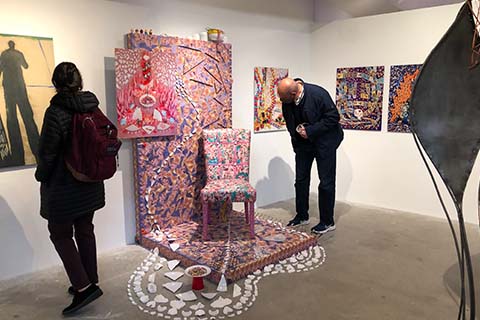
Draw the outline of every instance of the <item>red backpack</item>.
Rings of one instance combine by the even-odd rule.
[[[82,113],[74,113],[72,119],[72,132],[71,145],[67,150],[65,157],[66,166],[77,180],[87,182],[102,181],[112,177],[116,171],[117,167],[116,157],[122,143],[117,137],[117,130],[113,123],[103,114],[101,110],[97,107],[92,112]]]

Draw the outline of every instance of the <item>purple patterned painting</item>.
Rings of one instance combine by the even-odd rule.
[[[383,91],[384,81],[384,66],[372,66],[374,67],[337,68],[336,99],[336,103],[341,117],[340,122],[344,129],[367,130],[381,131]]]
[[[160,37],[160,49],[166,54],[173,56],[176,68],[174,84],[177,106],[176,113],[178,121],[178,135],[170,137],[143,138],[134,140],[134,157],[137,218],[137,240],[141,242],[141,237],[156,228],[167,228],[188,221],[196,220],[201,217],[200,191],[206,183],[203,149],[201,139],[202,129],[226,128],[231,127],[232,100],[231,95],[232,88],[231,45],[227,44],[185,39],[173,37]],[[130,42],[131,48],[135,47],[138,43]]]

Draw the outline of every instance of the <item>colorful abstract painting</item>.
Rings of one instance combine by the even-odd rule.
[[[410,133],[409,114],[408,112],[409,108],[409,101],[416,80],[420,72],[421,64],[415,65],[401,65],[391,66],[390,75],[389,107],[388,110],[388,132],[399,132]]]
[[[176,73],[175,56],[166,48],[156,48],[151,51],[144,49],[115,49],[116,67],[116,75],[118,131],[120,138],[131,138],[176,135],[178,124],[176,119],[177,97],[175,90]]]
[[[277,93],[277,86],[280,80],[281,80],[288,76],[288,69],[283,68],[255,67],[254,72],[254,132],[260,132],[280,130],[286,130],[286,124],[282,112],[282,105]]]
[[[337,68],[336,99],[336,103],[341,117],[340,122],[344,129],[369,130],[381,131],[383,90],[384,84],[384,66],[372,66],[374,67]]]
[[[35,164],[39,136],[45,111],[55,91],[51,82],[51,77],[54,67],[53,39],[49,38],[0,34],[0,78],[1,82],[0,91],[0,167],[22,166]]]
[[[176,136],[134,139],[134,155],[137,219],[137,240],[155,228],[166,228],[188,221],[196,220],[201,217],[201,208],[200,191],[205,185],[206,181],[202,139],[202,129],[229,128],[232,123],[232,86],[231,45],[227,44],[185,39],[173,37],[161,37],[159,50],[163,59],[173,66],[166,67],[163,63],[154,76],[169,84],[173,81],[175,90],[176,119],[178,119],[178,130]]]

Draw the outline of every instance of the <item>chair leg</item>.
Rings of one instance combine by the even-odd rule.
[[[209,217],[209,205],[208,201],[204,201],[202,202],[203,216],[203,223],[202,234],[202,238],[204,241],[207,240],[207,236]]]
[[[254,202],[249,202],[249,221],[250,231],[250,235],[252,239],[255,238],[255,233],[254,229],[255,225],[254,210]]]
[[[248,202],[244,202],[244,208],[245,214],[246,224],[250,223],[249,222],[249,207]]]

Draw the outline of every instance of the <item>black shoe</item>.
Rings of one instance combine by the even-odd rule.
[[[287,227],[292,227],[302,225],[308,225],[309,223],[309,219],[307,218],[302,218],[297,215],[287,224]]]
[[[324,234],[330,231],[332,231],[336,229],[335,225],[333,222],[331,225],[327,225],[323,223],[319,223],[311,229],[311,232],[317,234]]]
[[[74,286],[70,286],[67,291],[68,293],[69,294],[73,296],[77,291],[72,287]]]
[[[91,284],[87,289],[81,292],[75,292],[72,303],[66,308],[62,312],[63,315],[70,315],[84,307],[98,298],[103,295],[102,290],[97,286],[95,284]]]

